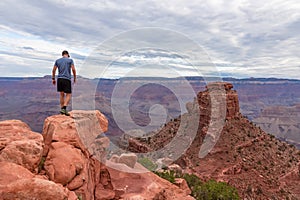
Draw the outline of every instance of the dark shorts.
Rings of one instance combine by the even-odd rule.
[[[59,78],[57,80],[57,91],[60,92],[68,93],[72,93],[71,85],[71,81],[67,79]]]

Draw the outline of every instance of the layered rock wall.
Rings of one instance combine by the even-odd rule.
[[[200,124],[208,124],[209,120],[213,118],[220,118],[229,119],[233,118],[239,114],[239,104],[238,95],[236,90],[232,90],[233,86],[231,83],[223,82],[213,82],[215,83],[210,83],[206,86],[206,90],[198,93],[197,97],[200,110]]]

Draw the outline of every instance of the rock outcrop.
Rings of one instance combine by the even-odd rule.
[[[118,163],[107,161],[108,169],[111,176],[111,180],[114,186],[116,193],[121,192],[122,193],[121,197],[124,199],[133,200],[137,199],[146,200],[160,199],[169,200],[194,200],[194,197],[189,196],[190,192],[189,188],[182,181],[178,180],[177,185],[173,184],[166,180],[159,177],[146,169],[138,163],[136,163],[134,169],[122,163]]]
[[[294,147],[282,141],[277,140],[274,136],[266,133],[260,128],[250,121],[239,112],[239,105],[238,96],[235,90],[232,90],[232,83],[210,83],[204,91],[198,93],[197,98],[194,102],[186,104],[189,114],[193,113],[197,114],[194,108],[199,105],[200,111],[200,117],[198,122],[194,120],[193,123],[198,126],[197,134],[186,151],[175,162],[183,169],[184,173],[191,173],[196,175],[205,182],[211,179],[228,183],[238,189],[239,194],[242,199],[300,199],[299,190],[300,179],[299,172],[300,152]],[[154,149],[162,148],[172,141],[178,133],[182,125],[182,115],[168,123],[155,133],[152,133],[153,137],[144,141],[136,139],[140,146],[145,146]],[[203,147],[209,147],[205,154],[200,154]],[[214,134],[218,131],[220,131],[219,135]],[[130,150],[136,146],[130,146]]]
[[[300,184],[300,177],[296,176],[296,170],[300,157],[300,153],[292,146],[277,140],[272,136],[264,132],[258,127],[257,127],[239,112],[239,105],[238,96],[235,90],[232,90],[232,84],[228,83],[214,83],[208,85],[204,91],[197,94],[200,110],[200,114],[199,129],[196,138],[186,153],[178,161],[178,163],[189,163],[184,165],[191,172],[195,173],[204,180],[213,179],[229,183],[238,189],[241,197],[248,199],[289,198],[299,198],[298,188],[293,186]],[[213,149],[203,158],[196,156],[199,152],[201,147],[205,144],[204,139],[207,135],[210,127],[211,129],[218,118],[225,119],[220,136],[219,136]],[[221,111],[217,117],[213,117],[212,110],[215,112],[222,109],[221,107],[214,108],[214,105],[222,105],[222,102],[226,102],[225,110]]]
[[[0,122],[0,161],[5,161],[12,162],[16,164],[21,165],[27,169],[32,172],[37,172],[38,165],[42,156],[43,146],[43,138],[41,135],[31,131],[28,125],[21,121],[17,120],[9,120]]]
[[[4,187],[1,187],[2,192],[0,193],[1,195],[1,199],[8,200],[18,199],[27,200],[37,199],[40,200],[47,200],[60,199],[58,200],[68,199],[77,200],[77,196],[75,194],[68,191],[61,185],[55,184],[54,182],[38,178],[32,178],[30,179],[20,179],[16,180],[9,184]]]
[[[105,154],[110,142],[109,140],[103,133],[107,130],[108,122],[104,115],[98,111],[71,111],[71,118],[63,115],[56,115],[48,117],[45,121],[42,134],[31,131],[28,125],[18,120],[13,120],[0,122],[0,200],[9,200],[20,199],[30,200],[34,199],[41,200],[78,200],[76,199],[89,200],[128,199],[181,199],[185,200],[193,199],[184,184],[178,183],[179,187],[160,178],[147,170],[137,162],[137,158],[135,154],[124,154],[120,156],[114,156],[113,162],[105,160]]]
[[[98,161],[96,155],[101,160],[101,156],[95,150],[94,146],[100,147],[97,142],[102,133],[107,130],[108,122],[104,115],[98,111],[72,111],[72,117],[68,117],[61,115],[53,116],[46,118],[42,134],[44,138],[45,144],[43,155],[44,161],[44,172],[49,178],[51,180],[64,186],[84,199],[107,199],[114,197],[113,187],[110,181],[110,177],[104,165]],[[109,146],[102,146],[101,149],[107,148]],[[95,198],[95,192],[98,196]]]
[[[44,176],[38,175],[38,171],[41,163],[44,144],[42,135],[31,131],[28,125],[18,120],[10,120],[6,121],[0,122],[0,164],[0,199],[10,200],[15,199],[26,199],[24,200],[41,199],[49,200],[56,199],[67,199],[74,200],[78,198],[74,193],[60,185],[53,182]]]
[[[107,130],[108,122],[104,115],[98,111],[73,111],[71,117],[60,115],[48,117],[45,122],[42,135],[31,131],[27,124],[17,120],[13,120],[0,122],[0,158],[1,164],[0,193],[1,199],[75,199],[80,198],[85,200],[102,199],[113,199],[115,195],[108,170],[99,160],[103,158],[102,154],[109,145],[108,139],[100,135]]]
[[[197,97],[200,109],[201,120],[204,124],[205,123],[211,119],[212,115],[212,111],[213,109],[218,110],[219,114],[219,115],[215,117],[219,117],[225,118],[225,116],[221,116],[226,114],[226,119],[230,119],[236,117],[239,112],[239,104],[238,95],[236,91],[237,90],[230,90],[234,87],[231,83],[223,82],[213,82],[215,83],[210,83],[206,86],[206,90],[198,93]]]

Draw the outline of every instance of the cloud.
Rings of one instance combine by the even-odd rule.
[[[79,69],[84,67],[84,62],[99,46],[118,35],[134,29],[145,27],[159,27],[183,34],[198,44],[216,65],[220,73],[238,77],[267,77],[271,76],[297,78],[299,77],[300,49],[300,2],[296,0],[276,0],[267,2],[255,0],[242,0],[224,1],[220,0],[202,1],[165,0],[155,1],[124,1],[118,0],[110,1],[106,0],[98,1],[90,0],[86,1],[80,0],[53,0],[41,1],[1,0],[0,5],[1,16],[0,21],[0,66],[10,65],[10,68],[0,68],[1,76],[13,76],[17,70],[19,76],[23,76],[47,74],[55,59],[60,56],[61,50],[68,49]],[[162,60],[182,70],[182,74],[188,73],[189,66],[183,63],[174,64],[175,60],[171,59],[170,55],[159,54],[155,56],[151,56],[147,59],[157,59]],[[123,53],[120,59],[120,66],[128,67],[130,63],[148,61],[141,53],[138,58]],[[116,53],[114,49],[108,49],[112,52],[103,52],[103,64],[107,64],[111,55]],[[146,33],[153,36],[148,42],[159,44],[163,38],[155,37],[155,33]],[[170,37],[170,47],[186,45]],[[122,45],[127,45],[134,41],[122,41]],[[32,66],[25,70],[21,66]],[[137,39],[146,35],[136,35]],[[191,50],[188,57],[193,57]],[[186,49],[190,50],[187,45]]]

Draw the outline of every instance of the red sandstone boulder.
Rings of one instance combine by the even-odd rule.
[[[29,170],[20,165],[14,164],[16,163],[6,162],[0,162],[0,187],[7,185],[12,182],[21,179],[27,179],[32,178],[35,176]]]
[[[63,115],[57,115],[49,117],[45,120],[43,130],[43,134],[45,145],[44,154],[47,154],[49,149],[49,145],[54,141],[64,142],[75,147],[80,149],[86,153],[88,149],[92,155],[93,153],[93,146],[96,142],[96,137],[108,130],[108,121],[102,113],[96,110],[94,111],[72,111],[71,114],[72,117],[68,117]]]
[[[43,137],[39,134],[31,131],[28,125],[18,120],[9,120],[0,122],[0,161],[6,161],[15,163],[23,166],[32,172],[36,172],[39,163],[42,155],[43,147]]]
[[[44,200],[51,200],[55,199],[60,200],[68,199],[69,193],[70,192],[61,185],[57,184],[54,183],[54,182],[37,178],[29,178],[24,179],[20,179],[15,181],[1,188],[0,193],[1,199],[6,200],[12,200],[16,199],[29,200],[37,199]]]
[[[98,160],[102,160],[104,151],[109,146],[109,139],[100,135],[107,130],[108,122],[104,115],[98,111],[72,111],[70,117],[59,115],[48,117],[45,121],[43,133],[45,144],[43,155],[45,158],[44,169],[50,180],[63,185],[71,191],[75,191],[77,195],[89,200],[98,199],[111,199],[115,194],[110,179],[110,175],[103,164]]]
[[[27,169],[20,165],[14,163],[8,162],[0,162],[0,200],[8,200],[23,199],[27,200],[38,199],[48,200],[56,199],[61,200],[65,199],[72,200],[77,200],[75,193],[71,192],[67,189],[62,187],[62,185],[49,181],[45,179],[38,175],[37,176],[32,173]]]
[[[116,191],[122,191],[121,198],[124,199],[143,199],[147,200],[154,199],[177,200],[190,200],[195,199],[189,195],[185,187],[181,188],[173,184],[166,180],[159,177],[146,169],[137,162],[134,168],[132,168],[124,164],[107,161],[108,170],[111,176],[111,180],[114,187]]]
[[[40,168],[44,143],[42,135],[31,131],[28,125],[18,120],[9,120],[7,121],[0,122],[0,161],[0,199],[10,200],[21,199],[29,200],[36,199],[56,199],[61,200],[66,199],[73,200],[77,199],[77,195],[61,185],[48,180],[47,177],[41,175],[37,175],[39,166]]]
[[[55,142],[51,143],[48,155],[45,162],[44,167],[50,179],[55,182],[64,185],[70,184],[74,186],[70,189],[76,189],[82,186],[84,182],[88,175],[82,172],[85,167],[85,163],[88,163],[88,158],[85,158],[82,152],[78,149],[73,146],[67,144],[63,142]],[[80,183],[75,185],[71,183],[77,174],[81,176],[81,180]]]

